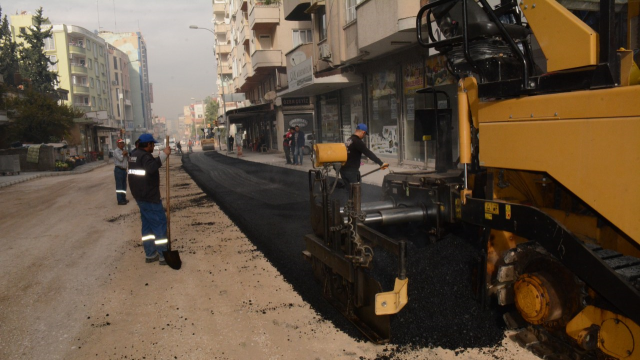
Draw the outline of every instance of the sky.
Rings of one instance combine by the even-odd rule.
[[[190,24],[212,29],[212,0],[10,0],[0,0],[3,17],[26,11],[34,14],[39,7],[43,7],[43,14],[53,24],[77,25],[91,31],[97,30],[119,32],[140,31],[147,44],[150,81],[153,85],[153,114],[169,120],[176,119],[182,115],[183,107],[196,100],[202,100],[216,91],[216,68],[213,50],[214,35],[208,31],[189,29]]]

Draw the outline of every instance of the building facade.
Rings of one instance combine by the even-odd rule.
[[[132,112],[131,117],[126,116],[133,121],[132,128],[128,128],[127,131],[131,131],[132,138],[137,138],[140,134],[152,131],[152,120],[153,116],[151,107],[152,99],[152,89],[149,81],[148,66],[146,43],[140,32],[128,32],[116,33],[103,31],[98,34],[102,38],[109,44],[123,52],[127,56],[126,63],[129,71],[130,97],[132,105]]]
[[[48,26],[52,31],[52,37],[45,40],[44,50],[46,55],[57,64],[50,66],[50,70],[57,72],[59,81],[58,88],[68,90],[68,104],[85,113],[85,118],[75,120],[77,125],[72,132],[73,142],[80,144],[82,153],[95,153],[102,152],[105,148],[110,149],[115,148],[115,144],[118,134],[118,126],[113,110],[112,103],[113,99],[110,93],[111,84],[109,74],[107,45],[103,39],[86,29],[73,25],[57,24]],[[33,15],[26,13],[11,16],[11,28],[13,41],[22,42],[18,35],[33,25]]]

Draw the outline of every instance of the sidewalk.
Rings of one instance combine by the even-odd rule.
[[[242,154],[239,158],[249,161],[262,163],[274,166],[284,167],[307,172],[309,170],[313,168],[311,162],[309,154],[304,156],[302,166],[286,165],[285,153],[272,150],[266,153],[247,151],[244,149]],[[391,164],[387,170],[380,170],[372,173],[362,178],[362,182],[373,185],[382,186],[383,182],[384,176],[392,172],[408,171],[409,169],[401,167],[396,164]],[[373,170],[379,169],[378,165],[369,160],[364,162],[366,163],[360,166],[360,173],[365,174]],[[238,157],[236,153],[235,152],[227,154],[231,157]],[[227,155],[225,150],[223,149],[222,151],[215,150],[224,155]],[[332,174],[336,174],[335,173],[332,169]]]
[[[60,176],[80,174],[85,173],[109,164],[113,167],[113,162],[101,160],[87,163],[79,166],[70,171],[56,171],[34,172],[22,172],[18,175],[10,175],[0,176],[0,188],[9,186],[31,180],[44,177],[53,176]]]

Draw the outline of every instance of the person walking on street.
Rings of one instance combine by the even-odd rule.
[[[188,152],[191,153],[193,152],[192,148],[193,144],[192,140],[190,139],[189,138],[188,145]]]
[[[287,166],[292,164],[291,155],[291,146],[294,129],[292,126],[283,136],[283,146],[285,154],[286,162]]]
[[[129,158],[129,168],[128,173],[130,188],[133,196],[137,203],[140,210],[142,225],[142,242],[147,263],[158,261],[162,265],[167,265],[162,252],[167,250],[168,239],[167,234],[167,219],[160,196],[160,178],[159,169],[171,153],[171,149],[168,145],[160,152],[158,157],[154,159],[153,152],[156,141],[151,134],[142,134],[139,138],[138,148],[132,152]]]
[[[293,134],[294,140],[294,159],[293,161],[294,165],[298,165],[301,166],[303,161],[303,150],[305,143],[305,133],[301,130],[299,126],[295,126],[295,133]]]
[[[361,164],[361,158],[363,154],[376,163],[384,170],[388,168],[389,164],[387,163],[383,163],[372,151],[368,149],[362,139],[367,135],[368,128],[365,124],[361,123],[357,125],[355,133],[345,142],[347,149],[347,159],[345,164],[340,168],[340,173],[348,192],[350,192],[350,184],[353,183],[360,182],[360,173],[359,169]]]
[[[124,149],[125,143],[123,139],[117,139],[117,147],[114,151],[114,173],[116,188],[116,193],[118,205],[125,205],[129,202],[126,198],[127,190],[127,172],[128,152]]]
[[[181,144],[179,140],[176,144],[177,152],[177,154],[183,155],[182,154]]]

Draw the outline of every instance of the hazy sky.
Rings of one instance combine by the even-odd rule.
[[[0,0],[3,17],[25,11],[35,14],[35,10],[42,6],[44,16],[49,18],[52,24],[63,24],[80,26],[90,31],[101,30],[117,32],[140,31],[147,43],[150,81],[153,85],[154,102],[152,108],[155,115],[164,116],[168,119],[175,119],[182,114],[183,107],[191,102],[191,98],[201,100],[215,92],[216,69],[213,51],[214,35],[207,31],[189,29],[189,24],[212,29],[212,0],[8,0]]]

